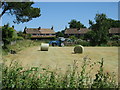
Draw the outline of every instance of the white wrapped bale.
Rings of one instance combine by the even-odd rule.
[[[76,46],[74,48],[74,53],[81,53],[81,55],[84,51],[84,47],[80,45]]]
[[[45,43],[41,43],[41,51],[48,51],[49,45],[50,44]]]

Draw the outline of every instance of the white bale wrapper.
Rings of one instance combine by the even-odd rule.
[[[50,44],[45,43],[41,43],[41,51],[48,51],[49,45]]]
[[[74,47],[74,53],[81,53],[81,55],[84,51],[84,47],[82,45],[78,45]]]

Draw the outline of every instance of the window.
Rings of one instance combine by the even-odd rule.
[[[35,35],[37,34],[33,34],[31,35]]]
[[[51,34],[47,34],[45,35],[49,35]]]

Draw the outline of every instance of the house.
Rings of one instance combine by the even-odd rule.
[[[65,30],[65,35],[68,37],[72,35],[74,35],[78,37],[80,36],[84,36],[89,30],[90,32],[90,29],[84,28],[77,29],[71,28],[69,28]],[[110,37],[112,35],[120,35],[120,28],[111,28],[109,29],[109,33]]]
[[[109,29],[109,33],[110,37],[112,35],[120,35],[120,28],[111,28]]]
[[[53,29],[53,27],[50,29],[43,28],[39,27],[40,28],[27,28],[23,31],[27,34],[30,34],[31,35],[31,39],[35,39],[48,38],[52,38],[56,37],[55,33]]]
[[[84,28],[77,29],[75,28],[67,28],[65,31],[65,36],[68,37],[74,35],[78,37],[80,36],[84,36],[89,30],[90,32],[90,29]]]

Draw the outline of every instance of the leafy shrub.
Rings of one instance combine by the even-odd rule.
[[[112,76],[108,73],[104,72],[103,65],[103,59],[99,62],[97,62],[90,64],[90,59],[86,58],[85,57],[83,63],[81,67],[81,72],[79,69],[78,65],[78,61],[76,60],[75,59],[73,64],[68,66],[68,70],[63,74],[56,72],[59,70],[53,71],[48,68],[34,67],[33,67],[26,69],[22,67],[22,66],[17,63],[19,62],[11,62],[11,64],[7,66],[7,65],[4,64],[3,67],[3,79],[2,77],[3,84],[3,88],[117,88],[117,86],[116,82]],[[90,74],[93,69],[93,68],[95,65],[100,66],[98,71],[96,73],[95,78],[92,78],[90,75]],[[86,69],[89,68],[89,70],[87,73]]]
[[[9,45],[10,50],[11,49],[14,49],[15,51],[19,51],[27,47],[33,46],[40,45],[41,42],[37,41],[25,40],[21,40],[23,41],[17,41],[17,43],[13,45]]]
[[[17,40],[24,40],[24,38],[20,36],[19,37],[18,35]]]
[[[107,88],[111,88],[116,87],[116,85],[113,79],[114,78],[113,76],[111,80],[111,75],[110,77],[109,73],[105,73],[103,70],[103,60],[102,58],[101,62],[97,62],[100,64],[99,70],[95,76],[95,78],[92,85],[92,88],[104,88],[102,87]]]
[[[88,41],[84,41],[84,40],[79,39],[75,41],[75,44],[85,46],[90,46],[90,43]]]
[[[107,46],[120,46],[120,41],[108,41]]]
[[[113,35],[111,38],[111,40],[119,40],[120,38],[120,36],[118,35]]]
[[[11,51],[9,50],[13,50],[17,52],[18,52],[26,48],[27,47],[36,46],[41,44],[41,41],[37,41],[25,40],[20,40],[16,41],[16,44],[11,45],[7,45],[7,49],[2,49],[3,51],[3,55],[5,55]]]
[[[75,40],[77,39],[77,37],[73,35],[69,37],[70,39]]]

